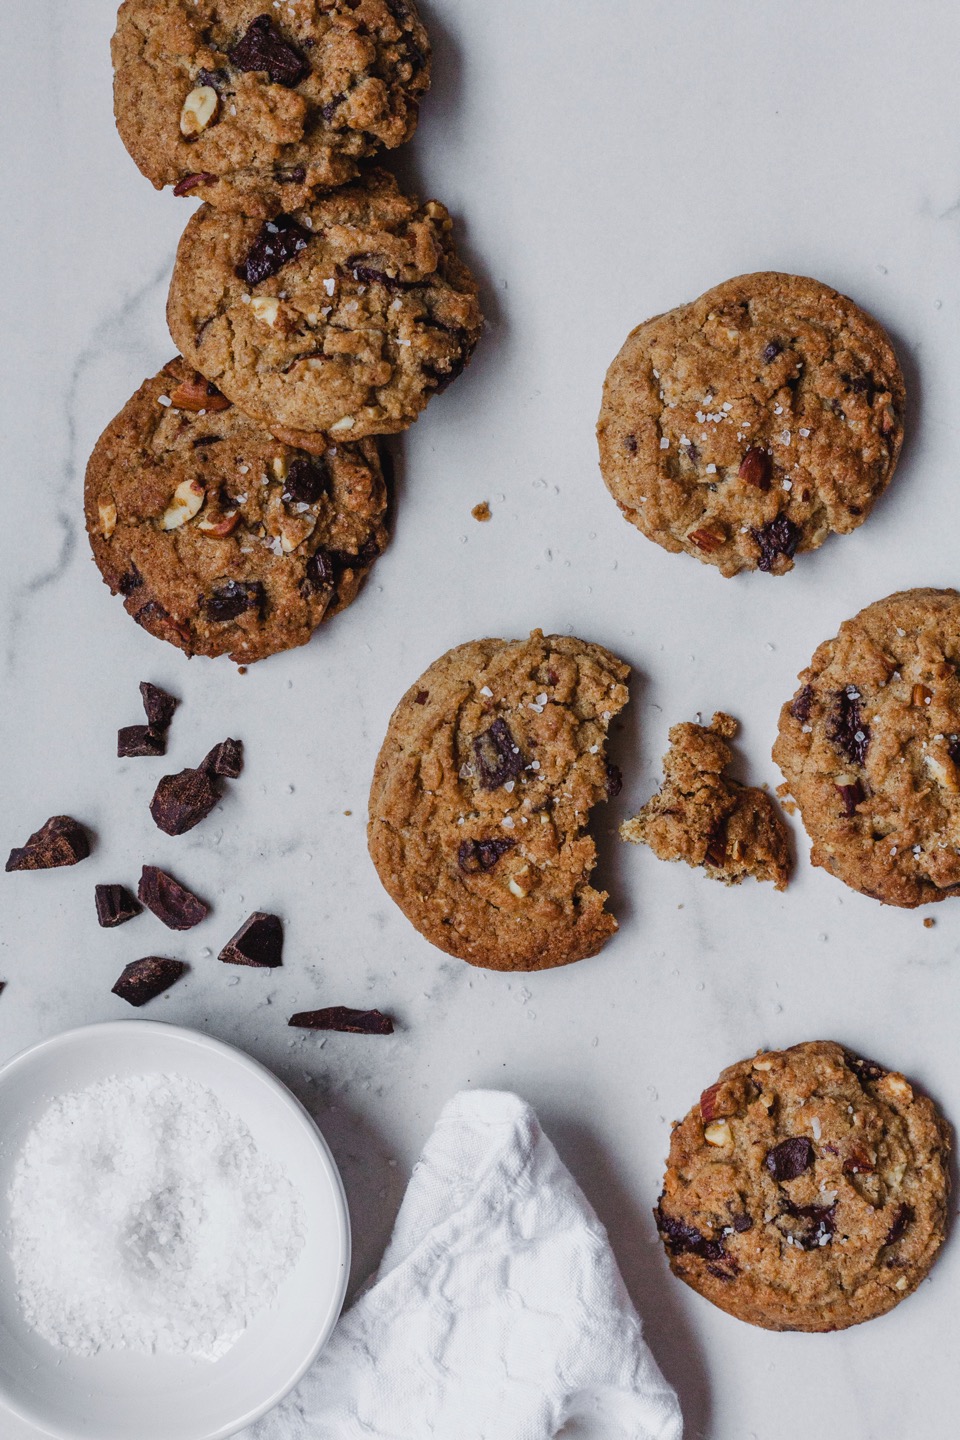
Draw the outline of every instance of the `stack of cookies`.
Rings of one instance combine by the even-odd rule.
[[[96,561],[111,590],[145,629],[192,654],[221,655],[246,663],[307,641],[318,623],[348,605],[386,542],[387,492],[378,437],[404,430],[468,362],[482,325],[477,285],[453,249],[451,220],[443,205],[404,196],[392,175],[363,163],[411,138],[430,75],[430,41],[409,0],[286,0],[266,14],[257,0],[123,0],[113,42],[116,118],[121,137],[141,170],[158,187],[203,200],[180,242],[168,301],[168,323],[181,355],[145,383],[107,428],[90,459],[86,483],[87,524]]]

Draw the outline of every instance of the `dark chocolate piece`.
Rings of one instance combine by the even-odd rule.
[[[312,234],[289,215],[281,214],[264,223],[254,240],[245,259],[237,268],[237,275],[251,286],[259,284],[265,279],[276,274],[307,246]]]
[[[120,884],[97,884],[95,888],[95,901],[98,924],[104,928],[113,928],[124,923],[141,912],[142,908],[137,900],[126,887]]]
[[[766,1155],[765,1166],[774,1179],[780,1182],[797,1178],[813,1165],[815,1156],[812,1142],[806,1136],[795,1136],[784,1140],[772,1148]]]
[[[146,757],[154,757],[163,756],[166,752],[166,731],[150,725],[137,724],[121,728],[118,732],[117,741],[117,754],[119,758]]]
[[[307,1012],[301,1012],[292,1016],[288,1023],[292,1027],[316,1030],[328,1030],[348,1033],[388,1035],[394,1032],[393,1020],[376,1009],[365,1011],[338,1006]]]
[[[259,71],[267,73],[271,83],[293,88],[309,75],[311,67],[299,50],[286,41],[269,14],[261,14],[251,23],[243,37],[226,52],[233,65],[243,72]]]
[[[283,486],[282,497],[283,502],[289,504],[300,503],[310,505],[316,503],[327,490],[329,482],[329,474],[326,464],[321,457],[305,457],[293,459],[289,466],[287,476]]]
[[[88,857],[90,850],[89,838],[80,824],[69,816],[61,815],[51,817],[39,830],[30,836],[25,846],[12,849],[5,867],[6,872],[49,869],[73,865]]]
[[[489,729],[474,739],[473,746],[479,782],[483,789],[493,790],[518,777],[524,769],[524,758],[506,722],[502,717],[498,717]]]
[[[138,888],[139,899],[159,919],[169,928],[179,931],[189,930],[206,918],[209,908],[206,904],[167,873],[155,866],[144,864]]]
[[[204,759],[200,768],[211,776],[230,779],[238,779],[243,767],[243,742],[237,739],[227,738],[212,749]]]
[[[458,850],[458,866],[466,874],[490,871],[496,866],[503,855],[515,846],[516,840],[503,838],[490,838],[481,840],[466,840],[461,843]]]
[[[140,1007],[170,987],[184,972],[186,967],[183,962],[165,957],[149,956],[127,964],[111,991],[134,1007]]]
[[[160,780],[150,804],[150,811],[157,826],[168,835],[183,835],[207,817],[220,799],[220,792],[213,778],[203,769],[188,768]]]
[[[274,968],[282,964],[283,925],[278,916],[265,912],[254,912],[222,949],[218,958],[223,962],[261,968]]]
[[[870,729],[862,720],[859,701],[861,697],[855,687],[850,686],[836,694],[834,707],[827,724],[827,737],[852,764],[864,765],[870,741]]]
[[[801,530],[786,516],[781,514],[753,533],[761,552],[758,562],[758,569],[766,573],[770,572],[777,558],[782,555],[792,559],[795,554],[802,536]]]
[[[139,688],[147,720],[149,726],[162,731],[169,729],[175,711],[179,703],[178,699],[159,687],[149,682],[141,682]],[[216,437],[206,437],[211,439]]]
[[[204,611],[208,619],[215,622],[225,623],[236,619],[248,610],[255,610],[262,616],[266,602],[266,591],[261,581],[242,582],[230,579],[215,587],[203,600]]]

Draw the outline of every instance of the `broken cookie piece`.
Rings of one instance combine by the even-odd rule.
[[[648,845],[660,859],[704,867],[709,877],[736,885],[746,876],[772,881],[778,890],[786,889],[790,871],[789,835],[773,800],[761,789],[743,785],[723,773],[734,758],[728,741],[737,733],[738,721],[719,711],[708,728],[691,722],[677,724],[669,731],[670,749],[664,757],[664,778],[660,791],[650,799],[637,816],[621,825],[621,838]]]
[[[70,816],[53,816],[36,832],[30,836],[25,846],[12,849],[5,866],[6,872],[38,870],[71,866],[88,857],[90,853],[89,839],[82,826]]]

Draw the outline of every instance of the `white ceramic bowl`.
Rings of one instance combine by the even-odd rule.
[[[0,1436],[8,1432],[1,1421],[3,1407],[39,1434],[61,1440],[223,1440],[265,1413],[299,1381],[329,1336],[342,1307],[349,1267],[349,1219],[341,1181],[327,1144],[303,1106],[271,1073],[240,1051],[197,1032],[150,1021],[133,1020],[93,1025],[64,1033],[22,1052],[0,1070]],[[27,1131],[56,1096],[111,1076],[156,1071],[179,1073],[210,1087],[226,1108],[243,1118],[260,1148],[281,1163],[301,1198],[306,1242],[274,1305],[259,1316],[224,1357],[214,1362],[113,1352],[85,1358],[58,1351],[30,1330],[21,1319],[7,1243],[11,1171]]]

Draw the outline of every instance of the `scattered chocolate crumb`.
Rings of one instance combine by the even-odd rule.
[[[472,508],[471,514],[474,519],[479,522],[488,522],[492,517],[492,513],[488,502],[484,501],[479,503]]]
[[[6,872],[49,869],[73,865],[88,857],[90,853],[90,843],[86,832],[78,822],[69,816],[60,815],[51,817],[39,830],[30,836],[25,846],[12,849],[5,867]]]
[[[283,925],[276,915],[264,912],[254,912],[222,949],[218,958],[223,962],[261,968],[274,968],[282,964]]]
[[[222,778],[235,779],[241,774],[243,766],[243,742],[237,739],[227,738],[212,749],[204,759],[200,768],[209,775]]]
[[[131,1005],[138,1008],[168,989],[187,969],[183,962],[165,957],[149,956],[127,964],[111,991]]]
[[[166,752],[166,731],[150,725],[139,724],[120,728],[117,737],[117,758],[150,757],[163,756]]]
[[[120,884],[96,884],[95,889],[95,901],[98,924],[104,928],[115,928],[141,913],[142,908],[138,901],[126,887]]]
[[[139,899],[159,919],[169,928],[179,931],[189,930],[206,918],[210,908],[194,894],[168,874],[155,866],[144,864],[138,888]]]
[[[161,778],[150,804],[150,811],[157,826],[165,833],[172,836],[184,834],[206,818],[220,799],[220,792],[213,777],[203,768],[187,769]]]
[[[150,682],[141,682],[139,688],[147,720],[149,726],[162,731],[168,730],[179,702],[177,698]]]
[[[373,1034],[388,1035],[394,1033],[393,1019],[376,1009],[365,1011],[338,1006],[313,1011],[296,1013],[288,1022],[291,1027],[319,1030],[328,1030],[358,1034]]]

